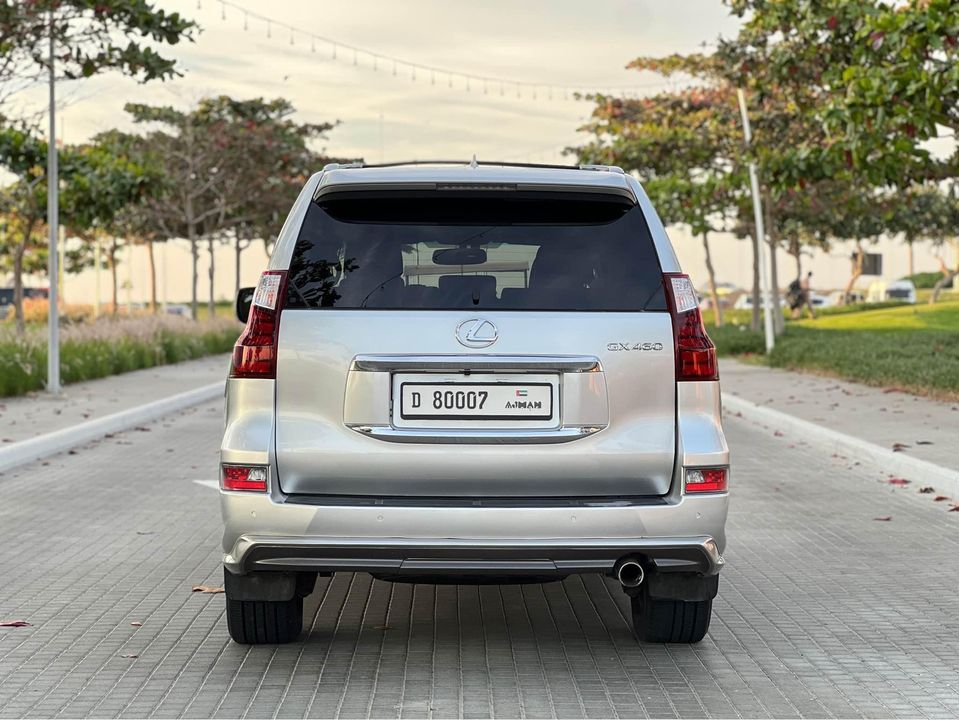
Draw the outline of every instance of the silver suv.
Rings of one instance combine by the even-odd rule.
[[[225,432],[220,450],[225,581],[229,633],[240,644],[292,641],[301,632],[303,599],[313,591],[317,575],[361,571],[391,582],[545,582],[576,573],[600,573],[615,579],[630,597],[636,636],[654,642],[697,642],[707,631],[724,550],[729,455],[721,424],[716,354],[703,326],[697,298],[640,183],[617,168],[469,164],[329,165],[307,182],[279,235],[270,265],[255,288],[239,293],[236,311],[247,326],[236,344],[228,383]]]

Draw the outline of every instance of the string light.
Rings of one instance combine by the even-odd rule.
[[[413,63],[398,57],[381,54],[313,33],[307,32],[290,24],[245,8],[233,0],[220,0],[221,20],[226,20],[226,5],[243,14],[243,29],[247,32],[251,18],[265,24],[267,38],[272,38],[272,25],[290,31],[290,45],[295,45],[296,32],[310,38],[310,51],[316,54],[318,42],[330,47],[332,60],[337,61],[338,47],[343,47],[353,52],[353,65],[358,66],[358,55],[362,53],[372,58],[372,69],[378,72],[378,60],[383,59],[392,63],[394,76],[398,75],[399,67],[408,68],[412,81],[416,81],[417,69],[430,72],[430,85],[436,85],[436,74],[447,75],[447,87],[453,89],[453,76],[463,78],[466,92],[472,92],[473,83],[482,83],[484,95],[490,95],[489,87],[499,84],[501,97],[506,96],[505,85],[514,85],[517,99],[528,98],[534,100],[546,99],[553,100],[561,90],[563,101],[580,100],[594,94],[615,94],[610,88],[600,89],[594,86],[548,85],[531,81],[455,72],[444,68]],[[668,87],[675,90],[676,86],[675,80],[662,81],[621,88],[618,93],[625,97],[631,92],[642,89]],[[197,8],[202,10],[202,0],[197,0]]]

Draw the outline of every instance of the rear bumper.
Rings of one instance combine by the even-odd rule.
[[[560,540],[556,539],[441,539],[293,537],[243,535],[224,557],[224,567],[236,574],[263,571],[357,571],[398,575],[462,574],[531,575],[563,575],[575,573],[607,573],[612,571],[616,561],[625,555],[640,555],[662,572],[694,572],[705,575],[716,575],[725,564],[716,542],[710,536],[657,538]]]

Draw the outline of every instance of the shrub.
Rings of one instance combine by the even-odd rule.
[[[231,350],[241,328],[237,322],[221,318],[196,323],[182,318],[149,316],[117,319],[102,319],[96,322],[63,326],[61,337],[61,377],[64,384],[98,378],[129,371],[182,361]],[[30,328],[24,336],[18,338],[10,326],[0,328],[0,396],[18,395],[45,387],[47,363],[46,328],[40,327]]]
[[[932,289],[938,281],[942,279],[943,276],[941,272],[923,272],[903,277],[902,280],[911,280],[917,289]]]

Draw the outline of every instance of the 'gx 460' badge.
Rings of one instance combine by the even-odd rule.
[[[607,344],[606,349],[611,352],[626,351],[661,351],[664,347],[662,343],[612,343]]]

